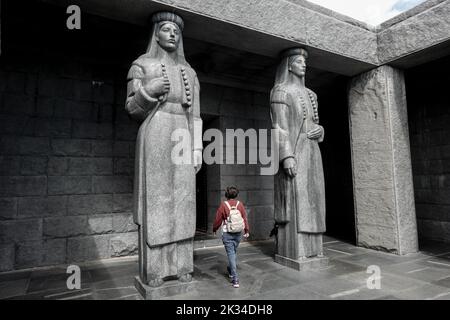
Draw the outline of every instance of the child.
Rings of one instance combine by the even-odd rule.
[[[239,280],[236,267],[237,253],[237,249],[242,238],[242,234],[245,238],[249,238],[249,230],[246,212],[243,203],[237,200],[236,199],[239,193],[238,188],[231,186],[226,188],[225,196],[228,200],[221,203],[221,204],[217,211],[213,229],[214,235],[222,225],[222,239],[228,258],[228,264],[227,268],[229,275],[232,280],[232,284],[234,288],[239,288]],[[233,210],[233,221],[231,221],[230,214]],[[240,213],[240,217],[236,210],[237,209]],[[239,224],[243,224],[240,227]],[[239,231],[233,231],[233,229]]]

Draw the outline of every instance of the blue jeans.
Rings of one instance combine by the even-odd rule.
[[[232,233],[224,232],[222,236],[223,243],[228,257],[228,268],[227,268],[232,277],[233,281],[238,281],[237,268],[236,264],[237,258],[237,249],[241,240],[242,236],[242,233]]]

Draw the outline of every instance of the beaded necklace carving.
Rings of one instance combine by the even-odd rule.
[[[188,107],[190,107],[192,103],[190,88],[188,80],[186,73],[186,71],[184,67],[181,67],[182,78],[183,78],[185,89],[187,103]]]
[[[315,123],[319,123],[319,120],[317,103],[315,102],[313,93],[308,88],[307,90],[308,96],[310,101],[313,108],[313,122]],[[307,114],[306,108],[303,108],[303,120],[306,120]],[[300,95],[300,98],[302,105],[306,105],[303,95]]]
[[[314,123],[319,123],[318,107],[316,102],[315,101],[313,93],[311,90],[307,89],[308,94],[311,102],[311,104],[313,108],[313,119]]]
[[[192,104],[192,99],[190,89],[190,87],[186,73],[186,69],[183,67],[180,68],[183,80],[186,97],[187,103],[187,107],[190,107]],[[167,71],[165,64],[161,63],[161,66],[163,77],[167,79],[168,78]],[[165,96],[166,95],[164,95],[159,98],[160,101],[164,100]]]
[[[165,64],[161,63],[161,67],[163,76],[165,79],[168,79],[168,77]],[[167,98],[168,93],[167,93],[163,95],[158,98],[158,99],[160,103]]]

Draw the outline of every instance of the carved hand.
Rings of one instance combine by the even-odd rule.
[[[170,83],[168,78],[166,77],[160,77],[158,78],[152,78],[154,79],[145,78],[142,80],[142,84],[146,93],[152,97],[153,98],[158,98],[169,92],[170,87]]]
[[[286,173],[289,177],[294,178],[297,174],[296,162],[294,158],[290,157],[283,160],[283,166]]]
[[[322,137],[324,131],[322,126],[318,125],[314,127],[315,128],[311,130],[307,133],[307,137],[310,139],[318,139]]]
[[[194,150],[194,165],[196,173],[198,173],[200,170],[202,166],[202,150]]]

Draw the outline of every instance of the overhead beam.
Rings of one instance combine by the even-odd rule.
[[[424,3],[421,7],[413,9],[381,25],[378,35],[378,55],[380,64],[390,64],[404,68],[409,68],[444,56],[450,54],[450,0],[431,0]]]
[[[378,65],[377,52],[376,33],[357,24],[353,24],[289,1],[258,0],[260,1],[236,0],[223,1],[211,0],[95,0],[42,0],[59,5],[79,4],[82,11],[114,19],[144,26],[150,14],[160,10],[176,11],[186,20],[185,37],[192,38],[265,56],[276,57],[282,49],[297,46],[302,46],[308,48],[310,53],[309,65],[328,71],[350,76],[369,70]]]
[[[206,0],[40,0],[62,6],[78,4],[84,12],[138,25],[146,26],[149,15],[160,10],[168,10],[178,12],[186,21],[185,37],[245,51],[269,57],[276,57],[282,49],[297,46],[306,47],[310,53],[309,65],[319,69],[348,76],[354,76],[379,66],[387,64],[402,68],[408,68],[434,60],[450,53],[450,0],[430,0],[384,23],[375,29],[356,21],[302,0],[230,0],[226,1]]]

